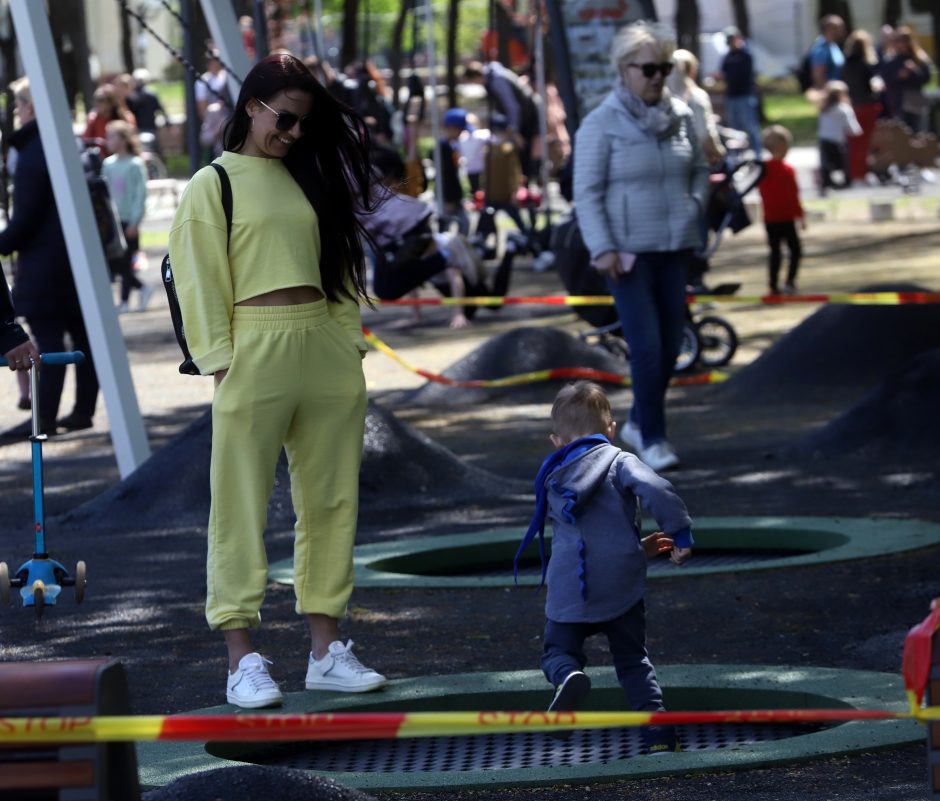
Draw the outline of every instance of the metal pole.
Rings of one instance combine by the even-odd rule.
[[[440,138],[441,134],[440,111],[438,103],[437,80],[437,64],[436,59],[433,26],[433,18],[431,0],[425,0],[425,15],[427,32],[426,49],[429,73],[429,80],[432,100],[431,109],[432,134],[435,144],[433,154],[435,169],[435,196],[439,221],[444,213],[443,188],[441,178],[441,167]]]
[[[535,8],[535,53],[536,85],[541,101],[538,111],[539,131],[542,148],[542,157],[540,167],[540,179],[546,203],[545,212],[546,224],[551,225],[551,205],[549,187],[549,163],[547,117],[547,97],[545,63],[544,42],[542,32],[543,19],[542,8],[542,0],[532,0],[532,4]]]
[[[260,60],[269,54],[267,34],[267,23],[264,5],[264,0],[255,0],[254,9],[255,47],[256,59]]]
[[[151,455],[135,393],[122,332],[119,326],[107,273],[105,258],[71,125],[63,80],[59,68],[45,5],[31,0],[13,0],[10,5],[21,56],[30,84],[33,103],[56,205],[66,244],[71,268],[111,428],[111,436],[120,475],[124,479]]]
[[[201,145],[199,139],[199,131],[201,124],[197,109],[195,93],[195,78],[189,70],[184,70],[185,107],[186,111],[186,137],[187,151],[189,155],[189,168],[190,174],[194,174],[201,166]],[[180,15],[183,22],[183,55],[190,64],[194,63],[194,45],[192,33],[192,25],[193,17],[191,4],[193,0],[180,0]]]
[[[220,51],[223,59],[230,69],[226,69],[227,77],[227,87],[233,101],[238,97],[241,81],[252,68],[243,46],[238,23],[231,0],[201,0],[202,7],[213,42]]]

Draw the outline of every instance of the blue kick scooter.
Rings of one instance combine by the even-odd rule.
[[[34,606],[37,616],[42,616],[45,606],[55,605],[63,587],[74,587],[76,603],[81,603],[84,597],[86,582],[86,566],[84,561],[78,561],[74,575],[70,575],[62,564],[50,558],[46,551],[43,497],[42,444],[48,436],[40,433],[38,402],[38,371],[34,364],[30,369],[30,378],[32,405],[32,432],[30,437],[32,453],[34,514],[35,522],[35,551],[31,559],[25,562],[11,579],[7,564],[0,561],[0,601],[4,606],[9,605],[11,588],[18,588],[25,607]],[[41,355],[41,362],[46,365],[78,364],[84,361],[85,355],[79,351],[60,353],[49,353]],[[6,366],[6,360],[0,357],[0,366]]]

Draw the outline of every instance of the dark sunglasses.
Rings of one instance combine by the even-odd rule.
[[[664,78],[672,72],[674,64],[670,62],[656,63],[649,62],[644,64],[632,63],[628,63],[627,66],[640,69],[645,77],[649,79],[653,78],[657,72],[661,72]]]
[[[309,115],[302,117],[290,112],[284,112],[275,110],[258,98],[256,98],[260,104],[275,115],[275,127],[278,131],[285,132],[292,130],[299,121],[301,125],[301,130],[305,131],[307,126],[307,122]]]

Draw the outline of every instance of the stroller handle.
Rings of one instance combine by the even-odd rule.
[[[70,352],[54,352],[42,354],[40,357],[43,364],[54,365],[81,364],[85,359],[85,354],[80,351],[74,351]],[[4,357],[0,356],[0,366],[7,366],[7,361]]]

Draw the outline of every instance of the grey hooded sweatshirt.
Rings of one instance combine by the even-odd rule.
[[[583,453],[552,472],[546,480],[549,518],[553,528],[551,555],[547,570],[546,617],[553,621],[563,623],[603,622],[620,617],[644,597],[647,560],[640,538],[641,506],[649,512],[663,531],[674,538],[679,547],[691,546],[691,519],[683,502],[670,484],[638,459],[614,446],[602,444]]]

